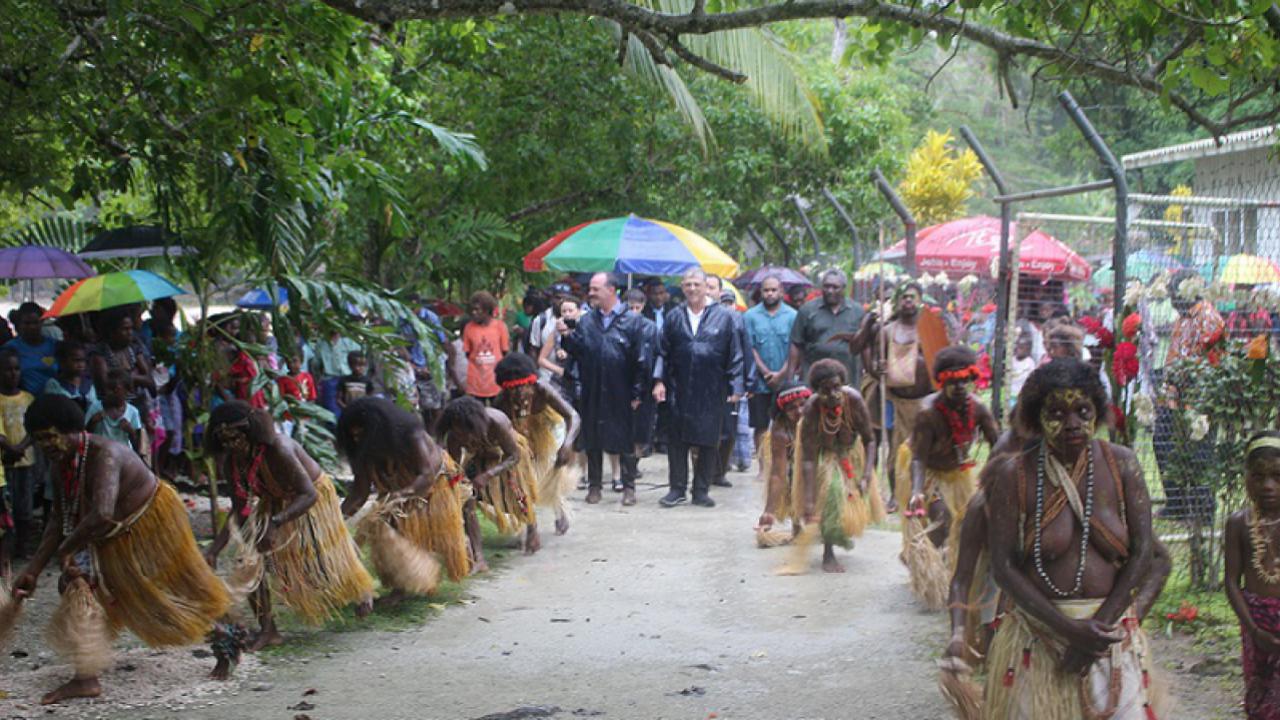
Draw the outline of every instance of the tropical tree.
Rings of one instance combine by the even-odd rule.
[[[912,151],[907,161],[904,179],[899,187],[902,198],[920,224],[930,225],[962,217],[966,212],[966,202],[973,196],[975,182],[983,176],[983,170],[975,154],[969,149],[957,150],[952,147],[953,138],[950,131],[940,133],[929,129],[921,144]]]

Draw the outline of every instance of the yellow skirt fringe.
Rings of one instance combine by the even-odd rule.
[[[445,453],[442,468],[427,498],[414,498],[389,509],[381,499],[368,516],[372,521],[388,526],[415,548],[436,555],[443,564],[447,576],[456,582],[470,573],[470,561],[468,542],[463,523],[463,510],[467,489],[463,484],[452,484],[451,480],[460,472],[455,461]],[[375,568],[385,585],[389,578],[375,562]]]
[[[273,593],[305,622],[314,625],[322,624],[344,607],[373,596],[373,580],[365,568],[344,522],[332,481],[327,474],[323,474],[314,482],[318,499],[306,514],[276,529],[273,549],[267,555],[265,565]],[[271,505],[260,501],[247,526],[247,538],[258,538],[270,517]]]
[[[63,591],[59,604],[50,619],[46,634],[46,638],[51,648],[72,666],[76,677],[90,677],[97,676],[110,667],[112,660],[112,644],[116,636],[104,611],[84,578],[80,577],[70,582]]]
[[[531,453],[531,459],[537,481],[537,504],[554,510],[557,517],[569,517],[570,509],[566,497],[572,486],[572,480],[564,467],[556,467],[556,458],[561,444],[564,420],[555,410],[548,408],[542,412],[524,419],[517,427],[528,442]]]
[[[897,480],[895,495],[903,516],[902,526],[902,559],[908,569],[913,593],[932,611],[945,608],[951,577],[954,572],[961,529],[969,501],[976,490],[976,479],[972,468],[961,468],[943,471],[926,468],[924,491],[927,505],[937,498],[942,500],[947,509],[950,519],[948,538],[943,548],[936,547],[927,535],[931,527],[927,518],[906,516],[911,494],[911,477],[910,468],[913,457],[909,444],[902,444],[898,450],[895,469]]]
[[[114,631],[125,626],[151,647],[178,646],[202,642],[216,619],[227,613],[231,599],[226,588],[207,565],[196,544],[186,509],[173,487],[161,480],[150,506],[133,525],[116,536],[96,544],[93,549],[100,579],[96,592]]]
[[[1066,675],[1059,670],[1058,661],[1065,651],[1065,645],[1053,632],[1015,608],[1005,616],[992,642],[987,659],[987,676],[983,701],[985,716],[988,720],[1077,720],[1088,717],[1108,717],[1112,720],[1147,720],[1146,707],[1149,702],[1158,717],[1163,717],[1164,697],[1154,697],[1149,687],[1149,652],[1146,638],[1131,609],[1125,615],[1126,639],[1112,645],[1110,653],[1094,662],[1085,676]],[[1066,600],[1053,603],[1067,617],[1077,619],[1091,617],[1102,604],[1102,600]],[[1112,685],[1113,673],[1119,686]]]
[[[500,532],[506,534],[515,533],[527,525],[536,525],[536,504],[538,500],[538,483],[529,442],[523,435],[515,433],[521,456],[517,463],[498,477],[490,478],[483,488],[478,489],[477,499],[483,512],[494,522]],[[483,471],[501,461],[501,455],[491,454],[479,469]]]
[[[823,541],[849,548],[852,538],[861,536],[869,522],[872,513],[859,488],[865,453],[861,443],[857,441],[844,456],[821,450],[818,453],[815,480],[818,484],[816,510],[821,518],[820,527]],[[792,516],[795,523],[803,522],[805,490],[802,459],[804,455],[803,441],[805,420],[801,420],[796,432],[796,443],[790,491]],[[841,459],[848,459],[853,477],[847,477]]]

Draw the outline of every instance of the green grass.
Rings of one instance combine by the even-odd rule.
[[[410,596],[394,607],[377,609],[366,618],[357,618],[352,607],[345,608],[321,628],[306,625],[285,608],[277,609],[277,624],[288,637],[284,645],[264,649],[261,654],[267,657],[292,657],[308,655],[330,649],[326,638],[329,634],[366,631],[385,632],[400,632],[415,629],[439,615],[450,605],[460,604],[467,599],[471,577],[457,582],[444,579],[434,593],[426,597]],[[484,516],[480,515],[484,551],[491,573],[500,571],[509,563],[512,552],[519,552],[512,536],[500,534],[495,526]],[[381,593],[382,587],[375,576],[375,591]]]

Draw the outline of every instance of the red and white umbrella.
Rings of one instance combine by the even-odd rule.
[[[925,228],[917,233],[916,264],[919,271],[932,273],[943,272],[951,276],[974,274],[992,276],[1000,242],[1000,219],[981,215],[947,222]],[[1035,230],[1022,239],[1019,257],[1019,275],[1043,279],[1056,279],[1072,281],[1089,280],[1092,271],[1087,261],[1060,241],[1040,230]],[[897,260],[905,257],[905,239],[885,250],[882,259]],[[1018,238],[1017,223],[1012,223],[1010,231],[1011,238]]]

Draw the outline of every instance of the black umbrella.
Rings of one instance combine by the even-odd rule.
[[[180,256],[193,251],[182,245],[180,238],[158,227],[137,225],[104,231],[96,235],[79,253],[82,258],[99,259],[129,257]]]

